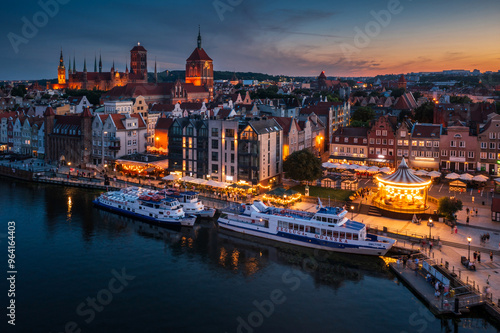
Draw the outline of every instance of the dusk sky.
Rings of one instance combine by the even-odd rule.
[[[186,59],[195,48],[199,23],[201,27],[204,48],[214,61],[214,70],[247,71],[298,76],[317,76],[322,69],[330,76],[355,76],[455,69],[500,70],[500,0],[427,0],[291,1],[237,0],[133,1],[59,0],[57,13],[51,17],[45,13],[37,0],[4,2],[1,17],[0,80],[56,78],[59,55],[62,46],[66,67],[70,56],[76,55],[77,70],[82,71],[84,55],[87,60],[87,70],[93,71],[95,54],[102,53],[103,69],[108,72],[114,59],[117,70],[123,71],[131,48],[139,42],[148,50],[148,69],[153,72],[155,57],[160,71],[184,69]],[[23,28],[23,17],[32,24],[35,15],[39,26],[37,32]],[[373,13],[381,13],[378,22]]]

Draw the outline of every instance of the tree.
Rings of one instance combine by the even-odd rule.
[[[419,107],[416,108],[414,112],[415,113],[414,120],[415,120],[421,123],[433,123],[433,121],[434,103],[430,102],[426,102],[428,103],[423,104]]]
[[[452,199],[449,197],[443,197],[439,199],[438,209],[438,213],[445,216],[448,220],[455,221],[455,213],[460,210],[462,210],[463,206],[462,201],[456,198]]]
[[[26,93],[26,89],[25,85],[19,85],[15,87],[11,90],[11,96],[15,96],[24,97]]]
[[[357,121],[368,122],[372,121],[375,117],[375,113],[371,107],[359,107],[352,113],[351,117],[351,121]]]
[[[392,89],[391,95],[396,98],[401,96],[405,93],[405,89],[403,88],[394,88],[396,89]]]
[[[419,91],[415,92],[412,93],[415,100],[418,100],[418,98],[423,97],[423,94]]]
[[[358,120],[355,120],[350,122],[350,127],[370,127],[370,121],[366,121],[366,122]]]
[[[312,152],[307,149],[302,149],[304,150],[297,151],[287,156],[283,164],[283,171],[286,173],[287,177],[299,181],[313,181],[317,179],[322,175],[322,171],[321,162],[319,158],[315,156]]]
[[[469,97],[465,96],[450,96],[450,103],[463,104],[468,104],[472,103],[472,101]]]

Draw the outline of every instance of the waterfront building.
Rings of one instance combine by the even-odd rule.
[[[415,123],[411,132],[411,154],[409,160],[409,164],[414,168],[421,168],[429,170],[439,170],[440,154],[440,141],[442,130],[442,126],[439,124],[424,124]]]
[[[208,120],[208,132],[210,137],[209,142],[209,147],[208,158],[209,158],[207,178],[217,181],[230,182],[238,182],[238,136],[239,122],[234,120],[230,121],[224,120]]]
[[[478,151],[479,157],[478,159],[477,170],[488,172],[491,175],[500,175],[500,169],[497,162],[500,161],[500,115],[494,113],[483,127],[479,128],[479,132],[477,137],[478,141]]]
[[[380,117],[375,121],[373,123],[367,134],[368,136],[368,157],[367,161],[371,165],[395,167],[395,151],[396,147],[395,143],[397,124],[397,117],[386,115]]]
[[[366,164],[368,156],[368,128],[362,127],[344,127],[336,130],[333,135],[333,141],[330,145],[330,162],[347,163],[353,163],[362,165]]]
[[[282,169],[282,153],[283,131],[278,122],[274,119],[259,119],[261,120],[248,121],[240,130],[237,148],[238,154],[238,179],[243,180],[254,185],[268,186],[274,183],[279,183],[281,179]]]
[[[44,113],[45,141],[45,161],[56,161],[63,163],[83,166],[91,162],[92,146],[92,115],[89,108],[84,110],[81,114],[73,115],[56,115],[53,109],[49,106]]]
[[[440,162],[441,170],[447,170],[461,172],[476,171],[477,161],[478,141],[477,136],[473,135],[470,128],[457,123],[456,125],[443,128],[443,133],[441,134],[440,147]]]
[[[409,119],[404,119],[399,125],[396,131],[396,165],[400,164],[402,159],[404,158],[408,161],[410,156],[411,144],[411,134],[413,125]]]
[[[125,155],[128,155],[145,152],[147,145],[147,129],[145,121],[140,114],[134,114],[128,113],[122,114],[114,113],[112,114],[97,115],[92,122],[92,160],[95,165],[99,165],[109,163]]]

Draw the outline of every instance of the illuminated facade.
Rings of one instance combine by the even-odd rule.
[[[197,43],[197,47],[192,53],[186,62],[185,82],[190,83],[198,87],[204,87],[208,91],[210,95],[209,99],[212,100],[213,98],[213,85],[214,87],[213,79],[214,75],[213,66],[213,60],[210,58],[202,47],[202,43],[201,34],[199,30]]]
[[[127,66],[125,72],[120,72],[115,70],[114,62],[109,72],[102,72],[102,58],[99,59],[99,65],[97,68],[97,59],[95,59],[93,71],[87,71],[87,64],[84,58],[84,64],[83,71],[79,72],[76,69],[76,61],[74,57],[73,61],[73,68],[71,65],[71,61],[69,61],[68,75],[66,77],[66,70],[61,49],[60,59],[58,69],[58,83],[51,85],[51,89],[84,89],[91,90],[93,89],[106,91],[118,86],[124,86],[129,83],[147,83],[147,50],[139,44],[130,51],[131,57],[131,70],[130,73]]]

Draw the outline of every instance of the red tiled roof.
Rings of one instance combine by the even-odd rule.
[[[233,109],[220,109],[218,113],[217,114],[217,118],[221,119],[226,118],[229,116],[232,110]]]
[[[175,105],[171,104],[154,104],[150,109],[151,111],[155,111],[162,112],[162,111],[169,112],[173,111],[175,107]]]
[[[192,53],[187,60],[188,61],[194,61],[199,60],[206,61],[210,61],[212,60],[207,54],[204,50],[203,48],[195,48],[195,49]]]
[[[363,127],[344,127],[337,129],[333,134],[333,136],[346,137],[361,137],[366,138],[368,133],[369,128]]]
[[[55,113],[52,107],[50,106],[48,107],[47,107],[44,113],[44,116],[54,116],[55,114]]]
[[[291,128],[292,121],[294,121],[294,119],[290,117],[275,117],[273,116],[268,118],[275,119],[278,123],[283,129],[283,133],[286,135],[288,135]]]
[[[168,130],[172,124],[173,123],[173,119],[171,118],[166,118],[160,117],[162,118],[159,118],[156,124],[156,129],[161,129]]]
[[[441,130],[441,126],[436,124],[415,124],[412,133],[412,138],[440,138]]]
[[[192,102],[185,102],[180,105],[181,109],[186,110],[194,111],[195,110],[199,110],[201,109],[203,105],[202,103]]]

